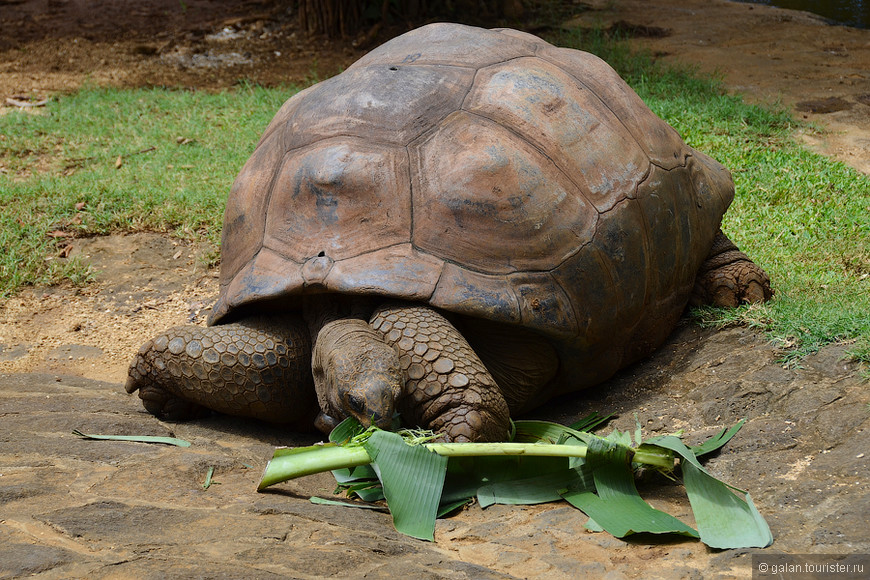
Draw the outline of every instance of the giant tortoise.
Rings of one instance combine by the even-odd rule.
[[[686,145],[674,129],[658,118],[605,62],[588,53],[553,46],[530,34],[506,29],[488,30],[453,24],[432,24],[397,37],[360,59],[344,72],[295,95],[282,106],[232,187],[224,219],[219,297],[205,326],[171,328],[143,346],[131,366],[126,391],[138,393],[148,411],[173,421],[199,416],[210,410],[286,424],[295,429],[329,428],[347,415],[386,428],[402,423],[433,429],[450,441],[505,439],[511,415],[524,413],[554,396],[595,386],[654,350],[668,337],[689,302],[728,305],[770,299],[769,277],[722,234],[719,224],[735,193],[729,172],[716,161]]]

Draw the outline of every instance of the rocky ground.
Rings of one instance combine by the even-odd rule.
[[[713,551],[696,542],[645,538],[627,542],[584,530],[585,516],[563,503],[532,507],[474,506],[438,523],[434,544],[396,535],[386,513],[311,505],[308,496],[332,494],[330,476],[313,476],[278,486],[275,492],[256,494],[256,484],[275,445],[309,444],[317,439],[220,416],[192,424],[167,424],[152,418],[122,388],[127,364],[139,345],[159,328],[203,320],[217,292],[216,272],[204,269],[197,257],[204,250],[157,234],[142,233],[74,241],[74,252],[87,257],[99,273],[95,283],[85,288],[30,288],[0,305],[0,578],[30,576],[49,578],[266,578],[270,577],[573,578],[583,575],[614,578],[751,577],[751,550]],[[870,501],[866,479],[870,395],[856,365],[844,359],[848,345],[830,345],[791,370],[778,363],[779,352],[761,336],[745,329],[705,330],[683,324],[658,354],[586,396],[557,401],[536,414],[565,422],[593,410],[619,413],[618,428],[633,428],[635,412],[649,434],[687,430],[694,442],[746,416],[746,427],[708,467],[721,478],[750,491],[776,537],[770,552],[848,554],[870,552],[866,522]],[[364,52],[349,43],[307,42],[294,33],[292,16],[270,2],[168,1],[101,2],[99,11],[89,1],[0,0],[0,98],[42,97],[89,83],[135,86],[158,84],[221,88],[245,78],[266,84],[334,73]],[[579,23],[623,21],[667,30],[633,40],[667,59],[682,60],[723,74],[728,86],[758,100],[780,100],[820,126],[806,134],[808,144],[866,171],[870,163],[868,135],[870,32],[828,26],[805,14],[721,1],[614,0],[578,13]],[[173,435],[192,441],[191,448],[80,440],[71,430],[97,433]],[[692,522],[679,487],[651,480],[641,490],[651,503]],[[202,489],[208,467],[215,467],[215,485]]]

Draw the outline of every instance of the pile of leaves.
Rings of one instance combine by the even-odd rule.
[[[686,446],[679,435],[668,435],[642,440],[639,426],[633,434],[616,430],[604,438],[588,432],[606,419],[593,414],[570,426],[544,421],[515,421],[511,441],[504,443],[436,443],[434,434],[415,431],[389,432],[374,428],[364,429],[354,418],[343,421],[330,435],[330,443],[300,448],[277,448],[265,471],[258,490],[295,477],[331,470],[339,483],[336,492],[344,491],[366,502],[386,501],[397,531],[416,538],[434,540],[435,520],[475,500],[484,508],[493,504],[532,504],[564,500],[588,515],[587,529],[606,531],[619,538],[638,533],[675,534],[696,538],[713,548],[767,547],[773,540],[769,528],[747,493],[714,478],[697,459],[722,447],[742,427],[742,422],[695,447]],[[652,506],[642,499],[635,484],[636,474],[652,469],[674,478],[680,473],[698,529]],[[315,503],[335,503],[314,497]],[[359,501],[349,505],[369,506]]]

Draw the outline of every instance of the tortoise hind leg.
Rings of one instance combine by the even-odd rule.
[[[697,306],[706,304],[725,307],[735,307],[744,303],[758,303],[768,301],[773,295],[769,277],[764,270],[749,259],[720,229],[715,238],[709,254],[698,273],[691,297],[691,304]]]
[[[310,341],[307,328],[300,319],[292,317],[257,317],[235,323],[211,327],[185,326],[169,329],[144,345],[131,365],[125,388],[129,394],[137,391],[147,411],[163,419],[184,420],[205,416],[212,410],[231,415],[250,417],[309,430],[318,410],[310,374]]]

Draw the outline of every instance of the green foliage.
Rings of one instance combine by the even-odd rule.
[[[773,541],[773,537],[768,526],[756,508],[747,492],[735,489],[712,476],[698,461],[694,452],[677,437],[670,435],[651,439],[646,443],[675,451],[681,458],[681,466],[684,483],[702,540],[709,547],[725,549],[734,547],[738,544],[761,547],[769,546]],[[736,495],[733,491],[739,492],[740,496]]]
[[[372,461],[372,465],[382,485],[384,495],[390,507],[395,527],[399,532],[421,539],[434,540],[434,528],[447,468],[447,457],[433,453],[419,445],[406,445],[401,436],[395,433],[377,430],[363,444]]]
[[[70,95],[56,97],[41,115],[12,112],[0,117],[0,296],[13,292],[23,284],[53,284],[65,279],[82,284],[90,277],[85,265],[59,256],[59,246],[66,238],[47,235],[59,231],[69,236],[84,236],[121,231],[145,230],[168,231],[179,237],[207,239],[218,247],[224,205],[232,180],[254,148],[261,133],[283,101],[297,89],[272,90],[247,85],[233,91],[215,94],[154,89],[142,90],[86,89]]]
[[[71,433],[84,439],[97,440],[122,441],[145,443],[154,443],[170,445],[181,447],[190,447],[191,443],[181,439],[172,437],[152,436],[107,435],[99,434],[86,434],[78,430],[73,430]]]
[[[590,516],[589,529],[603,529],[620,538],[636,533],[677,534],[698,538],[714,548],[766,547],[773,541],[768,527],[745,492],[735,495],[730,487],[710,475],[699,463],[694,450],[686,447],[677,436],[665,436],[642,442],[640,431],[633,435],[616,431],[604,438],[554,423],[524,420],[516,423],[517,440],[504,443],[430,443],[431,436],[411,432],[389,433],[373,428],[365,429],[353,418],[340,423],[329,444],[292,450],[278,449],[266,469],[258,489],[302,475],[336,469],[342,453],[353,473],[344,468],[334,471],[340,490],[376,501],[385,499],[398,531],[422,539],[433,540],[435,519],[474,498],[484,507],[494,504],[531,504],[565,500]],[[674,453],[679,454],[687,491],[698,525],[698,531],[643,501],[634,484],[634,465],[639,464],[670,474],[674,468]],[[742,423],[695,448],[699,452],[708,453],[722,447],[737,431]],[[366,452],[371,462],[371,471],[362,466]],[[383,495],[375,493],[379,481]]]

